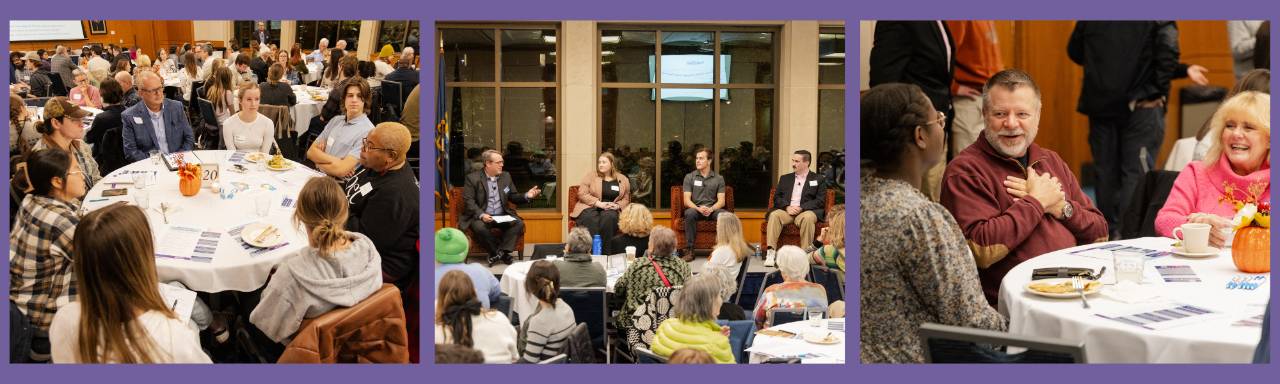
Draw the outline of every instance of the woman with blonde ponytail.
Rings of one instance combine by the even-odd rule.
[[[572,309],[563,300],[559,299],[560,280],[559,271],[551,261],[541,260],[533,264],[526,275],[525,286],[527,292],[538,300],[539,304],[532,314],[522,322],[517,344],[521,354],[520,363],[537,363],[555,356],[563,352],[569,336],[576,323]]]
[[[261,300],[250,315],[250,321],[270,339],[282,343],[290,339],[304,319],[315,317],[338,307],[350,307],[362,301],[382,286],[381,259],[372,241],[363,234],[344,231],[347,215],[346,196],[336,181],[327,177],[317,177],[309,180],[299,193],[293,221],[305,229],[309,246],[298,255],[281,263],[261,294]]]

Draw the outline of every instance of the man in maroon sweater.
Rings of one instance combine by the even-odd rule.
[[[1028,74],[1016,69],[999,72],[986,83],[983,90],[983,114],[986,126],[981,139],[960,153],[946,168],[942,185],[941,202],[957,220],[974,255],[985,295],[992,306],[996,305],[1001,281],[1010,269],[1028,259],[1057,250],[1107,239],[1107,224],[1101,213],[1081,190],[1069,167],[1058,154],[1035,144],[1041,108],[1040,91]]]

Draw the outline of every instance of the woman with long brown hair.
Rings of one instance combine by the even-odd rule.
[[[136,206],[116,204],[91,212],[80,222],[73,240],[75,271],[79,300],[59,308],[50,330],[53,362],[58,363],[211,363],[210,357],[202,351],[197,330],[194,324],[178,317],[173,311],[174,303],[170,303],[161,297],[154,259],[153,237],[144,212]]]
[[[485,363],[500,363],[505,364],[514,362],[518,355],[516,330],[512,327],[509,319],[503,314],[493,310],[483,309],[480,302],[476,296],[472,281],[465,272],[454,270],[448,272],[442,277],[438,287],[435,333],[435,341],[440,344],[456,344],[473,348],[482,352],[485,357]]]
[[[250,321],[274,341],[281,342],[292,336],[304,319],[315,317],[338,307],[352,307],[382,287],[381,259],[371,240],[363,234],[345,231],[344,226],[347,219],[347,205],[344,192],[334,179],[325,177],[316,177],[308,180],[300,192],[292,221],[305,228],[308,245],[299,256],[291,258],[279,265],[262,293],[261,300],[250,316]]]
[[[224,121],[237,111],[233,89],[231,70],[224,66],[219,66],[216,62],[208,84],[206,84],[206,98],[212,105],[217,119],[220,123]]]

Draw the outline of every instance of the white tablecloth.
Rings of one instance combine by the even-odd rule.
[[[1234,267],[1229,248],[1214,258],[1200,259],[1166,256],[1147,260],[1142,287],[1162,297],[1136,304],[1128,304],[1110,297],[1115,286],[1104,286],[1102,293],[1088,296],[1092,309],[1083,309],[1079,299],[1050,299],[1025,292],[1024,287],[1030,280],[1033,269],[1048,267],[1085,267],[1097,270],[1105,265],[1108,269],[1101,281],[1108,285],[1114,282],[1114,266],[1112,260],[1068,254],[1074,250],[1098,246],[1094,244],[1067,249],[1036,257],[1013,268],[1002,281],[1000,296],[1000,311],[1010,317],[1010,333],[1064,339],[1071,342],[1084,341],[1088,362],[1096,363],[1250,363],[1260,336],[1260,327],[1232,325],[1237,321],[1261,314],[1269,297],[1270,285],[1264,284],[1255,290],[1226,290],[1227,283],[1235,276],[1247,276]],[[1224,313],[1219,316],[1205,321],[1162,330],[1152,330],[1099,317],[1098,313],[1120,314],[1125,311],[1137,311],[1161,303],[1188,304]],[[1202,282],[1164,282],[1152,266],[1189,265]],[[1156,237],[1118,241],[1124,244],[1155,250],[1169,250],[1174,240]]]
[[[305,233],[290,222],[293,209],[280,206],[286,197],[296,201],[298,193],[309,176],[320,176],[315,172],[295,162],[295,170],[280,172],[261,169],[258,164],[246,164],[249,172],[242,174],[229,171],[232,164],[226,160],[233,151],[195,151],[201,162],[220,162],[220,183],[224,188],[233,187],[233,181],[248,184],[248,189],[237,193],[233,199],[225,200],[210,190],[206,180],[197,196],[186,197],[179,194],[177,174],[147,159],[128,165],[107,176],[85,195],[85,209],[90,211],[120,201],[136,204],[136,190],[128,171],[157,171],[155,182],[146,188],[150,196],[148,216],[154,235],[161,236],[167,227],[159,210],[162,201],[177,206],[176,211],[168,213],[169,224],[203,228],[207,230],[223,232],[212,262],[165,258],[156,258],[158,276],[162,282],[180,281],[190,289],[203,292],[236,291],[251,291],[264,286],[272,268],[281,261],[296,254],[307,245]],[[233,227],[252,222],[266,222],[280,228],[288,245],[253,257],[241,247],[239,239],[225,233]],[[267,217],[259,219],[254,212],[254,196],[261,193],[272,194],[272,207]],[[129,188],[127,196],[103,198],[102,191],[109,188]]]
[[[534,261],[521,261],[508,266],[503,272],[500,281],[500,290],[512,298],[512,309],[521,316],[522,323],[527,316],[532,314],[537,304],[537,299],[527,293],[524,285],[527,273]],[[615,283],[620,278],[626,267],[624,254],[610,255],[607,267],[605,256],[601,255],[592,255],[593,261],[606,269],[607,281],[607,291],[612,292]],[[558,258],[547,257],[551,261],[558,260]]]
[[[302,76],[302,81],[305,85],[318,80],[322,77],[323,66],[321,63],[307,63],[308,73]]]
[[[326,101],[324,100],[313,100],[311,94],[323,95],[326,99],[330,93],[330,89],[318,87],[304,86],[292,86],[298,103],[292,109],[292,115],[295,125],[295,131],[300,135],[308,129],[311,119],[316,116],[319,115]]]
[[[845,360],[845,349],[846,335],[844,331],[844,319],[821,320],[820,326],[813,326],[813,322],[806,320],[793,322],[772,327],[772,329],[790,332],[799,336],[792,338],[779,337],[756,334],[752,346],[747,349],[751,352],[749,360],[753,364],[761,363],[772,357],[788,357],[800,355],[806,355],[801,362],[807,364],[842,364]],[[839,338],[840,342],[833,344],[815,344],[803,340],[803,334],[814,333],[829,333]]]

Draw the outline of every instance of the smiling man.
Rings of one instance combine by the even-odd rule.
[[[984,136],[959,154],[947,167],[942,183],[941,202],[952,214],[963,231],[978,267],[984,292],[991,305],[996,305],[1001,281],[1007,272],[1021,262],[1040,255],[1078,245],[1107,240],[1107,224],[1101,213],[1081,190],[1069,167],[1058,154],[1034,144],[1041,112],[1040,90],[1027,73],[1014,69],[997,73],[985,85],[983,91],[983,114],[985,121]]]

